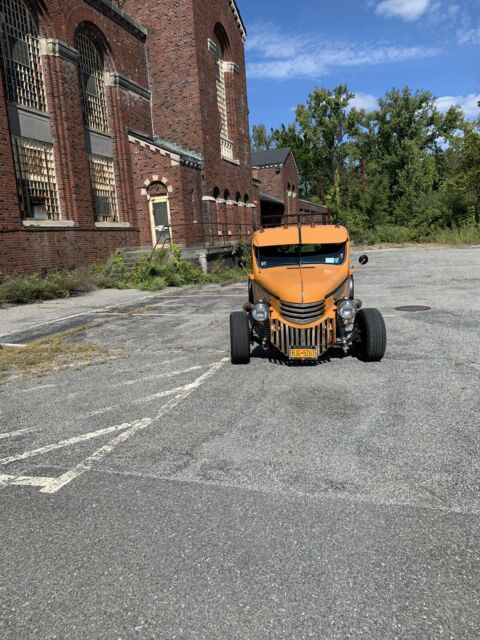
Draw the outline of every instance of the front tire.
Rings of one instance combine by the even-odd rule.
[[[250,325],[248,315],[244,312],[233,312],[230,317],[231,358],[232,364],[249,364],[250,360]]]
[[[355,345],[358,358],[365,362],[380,362],[385,355],[387,343],[387,333],[384,319],[381,313],[376,309],[361,309],[356,316],[354,332],[356,335]]]

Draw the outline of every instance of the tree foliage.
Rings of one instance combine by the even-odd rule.
[[[380,99],[376,110],[369,112],[350,107],[354,96],[344,84],[332,89],[315,88],[304,103],[298,106],[294,123],[267,131],[264,125],[254,127],[253,141],[255,150],[290,147],[294,153],[302,175],[301,188],[304,197],[325,202],[333,207],[338,217],[347,221],[355,234],[367,236],[375,230],[386,226],[410,229],[412,237],[425,237],[434,229],[480,223],[480,132],[477,124],[466,122],[459,108],[453,106],[445,114],[439,111],[435,96],[429,91],[413,91],[408,87],[390,90]]]

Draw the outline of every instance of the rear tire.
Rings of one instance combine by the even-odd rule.
[[[356,316],[355,325],[355,332],[357,338],[355,342],[357,357],[364,362],[378,362],[382,360],[386,352],[387,340],[387,334],[384,319],[381,313],[376,309],[361,309]]]
[[[250,325],[248,315],[244,312],[233,312],[230,317],[231,358],[232,364],[249,364],[250,360]]]

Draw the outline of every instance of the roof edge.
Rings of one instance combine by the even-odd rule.
[[[237,24],[242,35],[243,42],[247,37],[247,31],[242,17],[237,4],[236,0],[228,0],[232,10],[236,19]]]

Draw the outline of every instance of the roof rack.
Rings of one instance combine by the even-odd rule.
[[[262,216],[262,223],[258,230],[261,230],[273,228],[287,228],[293,226],[312,226],[310,227],[323,226],[333,224],[333,218],[332,213],[329,209],[324,212],[305,212],[294,214],[290,214],[278,215],[274,214]]]

